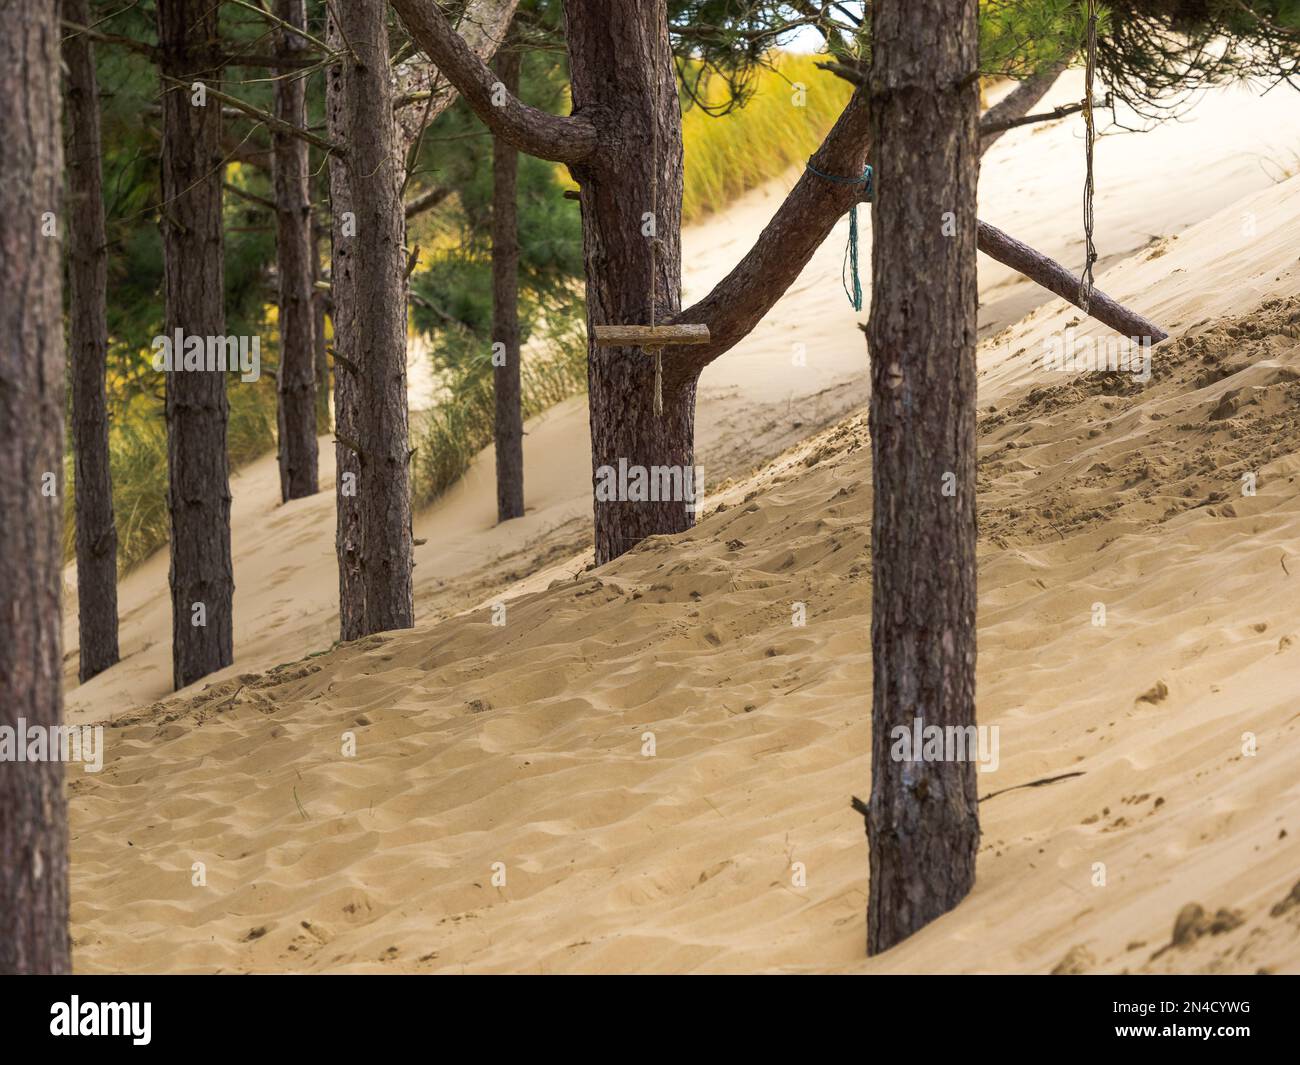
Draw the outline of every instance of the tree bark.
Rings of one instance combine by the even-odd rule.
[[[390,0],[410,36],[481,119],[494,132],[519,149],[537,157],[573,165],[595,158],[599,145],[596,125],[578,113],[576,102],[573,115],[564,118],[524,105],[514,95],[494,102],[495,75],[485,64],[492,57],[491,38],[472,33],[473,43],[452,28],[434,0]],[[515,5],[507,0],[489,0],[480,6],[492,10],[487,17],[500,19],[502,35]],[[610,0],[609,4],[595,5],[610,8],[613,17],[635,0]],[[444,109],[456,96],[442,93],[434,108]],[[566,22],[580,5],[566,2]],[[592,10],[588,16],[594,19],[602,12]]]
[[[404,226],[399,159],[396,151],[384,2],[380,0],[354,0],[330,7],[329,42],[346,53],[327,75],[327,116],[331,140],[347,145],[347,156],[330,158],[331,201],[333,210],[332,273],[335,352],[338,519],[336,540],[340,572],[340,624],[342,640],[413,625],[411,502],[408,464],[410,459],[405,356],[406,322]]]
[[[54,730],[61,721],[61,675],[62,481],[65,374],[58,225],[63,165],[59,113],[59,25],[57,0],[14,0],[0,5],[0,219],[0,427],[8,453],[0,468],[0,612],[5,636],[0,641],[0,727]],[[57,758],[0,765],[0,973],[67,973],[70,968],[67,872],[67,826],[62,763]]]
[[[927,759],[917,750],[895,759],[895,728],[975,726],[976,594],[975,448],[977,303],[978,37],[976,0],[878,0],[873,9],[871,140],[878,183],[873,209],[873,290],[868,334],[872,377],[870,408],[874,494],[872,541],[873,595],[872,789],[867,821],[870,856],[868,953],[883,952],[956,905],[973,887],[979,833],[975,762],[968,760]]]
[[[450,107],[459,97],[458,88],[423,54],[417,53],[408,57],[394,71],[399,153],[404,160],[422,130]],[[456,34],[468,53],[484,63],[489,62],[506,36],[519,0],[468,0],[459,19]],[[407,219],[412,216],[412,204],[407,204]]]
[[[666,323],[680,308],[681,268],[680,242],[683,159],[679,105],[664,0],[642,3],[621,0],[600,7],[570,0],[565,6],[574,111],[596,125],[602,147],[598,162],[570,164],[579,185],[582,212],[589,343],[589,396],[593,481],[598,484],[605,469],[675,467],[683,479],[694,463],[695,375],[664,375],[662,415],[654,413],[654,361],[642,348],[595,346],[594,333],[597,325]],[[646,536],[682,532],[693,524],[692,500],[602,500],[597,492],[594,499],[596,561],[600,565],[622,554]]]
[[[171,339],[181,329],[186,337],[217,337],[225,335],[222,208],[221,108],[210,95],[205,106],[193,105],[190,84],[219,77],[219,70],[203,65],[200,55],[215,51],[218,43],[217,7],[208,0],[157,0],[157,16],[163,86],[162,206],[160,214],[164,256],[164,332]],[[232,662],[233,582],[230,535],[230,499],[227,442],[228,407],[225,374],[217,369],[166,373],[166,409],[169,454],[170,578],[173,614],[173,666],[177,690]]]
[[[326,279],[320,251],[321,241],[329,236],[313,211],[311,235],[311,249],[313,276],[312,305],[313,321],[313,340],[315,349],[316,403],[316,431],[318,435],[327,433],[331,430],[329,400],[331,383],[328,351],[329,347],[326,325],[326,316],[330,301],[330,293],[322,286]]]
[[[282,502],[313,495],[318,489],[318,466],[313,287],[315,262],[309,187],[307,142],[283,132],[272,131],[277,229],[277,260],[280,348],[278,383],[279,466]],[[300,128],[306,125],[306,79],[281,76],[275,83],[275,114],[278,119]],[[276,0],[275,15],[291,27],[306,29],[306,0]],[[280,26],[277,33],[279,51],[288,58],[299,58],[310,49],[307,39]]]
[[[979,222],[979,250],[1078,307],[1080,279],[1062,265],[987,223]],[[1151,337],[1153,343],[1158,343],[1168,335],[1161,327],[1119,303],[1095,287],[1086,313],[1126,337]]]
[[[493,327],[494,355],[498,344],[502,346],[503,363],[498,365],[494,357],[495,445],[498,521],[504,521],[524,515],[523,422],[521,404],[521,348],[518,312],[518,273],[520,253],[517,224],[517,149],[496,137],[493,146],[492,271],[493,281]],[[508,50],[496,56],[496,69],[506,90],[514,95],[519,91],[520,53]]]
[[[117,605],[117,537],[113,504],[105,381],[108,338],[106,317],[107,243],[102,192],[100,119],[94,49],[88,37],[72,33],[64,39],[63,56],[67,71],[66,100],[70,144],[67,171],[69,321],[72,397],[72,425],[75,460],[75,510],[79,632],[79,678],[83,683],[119,661]],[[83,25],[89,22],[88,0],[64,0],[64,18]]]

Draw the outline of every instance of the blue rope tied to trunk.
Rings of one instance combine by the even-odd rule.
[[[861,311],[863,303],[858,261],[859,257],[859,241],[857,211],[857,201],[850,208],[849,238],[842,269],[842,283],[855,311]],[[871,203],[873,195],[873,171],[870,165],[865,166],[862,174],[853,178],[829,174],[817,169],[810,161],[805,165],[808,171],[826,180],[839,184],[865,186],[863,200]]]

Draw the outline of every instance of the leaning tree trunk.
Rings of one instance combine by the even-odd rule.
[[[521,382],[521,348],[518,309],[518,286],[519,250],[517,204],[517,150],[497,136],[493,148],[492,268],[493,284],[493,327],[494,355],[501,344],[503,362],[494,357],[495,451],[498,521],[504,521],[525,515]],[[506,91],[518,96],[521,57],[517,50],[499,52],[496,59],[497,72]]]
[[[164,257],[164,333],[170,339],[181,329],[186,337],[208,338],[224,336],[221,105],[211,98],[198,105],[199,79],[213,80],[220,72],[211,64],[218,45],[217,7],[208,0],[157,0],[157,18],[163,90],[162,203],[160,214]],[[166,412],[168,429],[170,538],[174,686],[179,689],[232,662],[232,604],[234,587],[231,554],[229,469],[227,451],[228,406],[225,374],[218,370],[174,370],[166,374]]]
[[[273,130],[274,182],[277,223],[277,259],[280,347],[278,390],[279,466],[282,501],[306,497],[318,491],[318,469],[313,287],[315,263],[308,172],[308,145],[303,139]],[[275,83],[275,115],[299,129],[306,125],[306,79],[282,76]],[[306,0],[276,0],[275,15],[290,27],[306,29]],[[281,26],[277,32],[279,52],[291,58],[307,54],[307,39]]]
[[[79,629],[79,680],[85,682],[119,661],[117,606],[117,538],[112,495],[105,381],[108,338],[106,318],[107,242],[102,194],[100,118],[94,48],[86,35],[70,34],[64,39],[63,56],[67,71],[66,107],[71,136],[67,162],[69,318],[72,397],[72,429],[75,459],[75,518]],[[64,0],[64,18],[82,26],[90,24],[88,0]]]
[[[580,185],[589,337],[596,325],[650,324],[653,291],[656,322],[663,322],[680,309],[681,267],[680,239],[683,162],[680,115],[664,0],[617,0],[600,6],[569,0],[565,8],[574,111],[594,121],[611,150],[592,164],[571,168]],[[696,374],[677,375],[665,366],[662,415],[654,413],[654,360],[641,349],[600,347],[589,348],[589,405],[594,483],[600,485],[603,467],[617,472],[622,459],[629,467],[675,467],[683,478],[693,464]],[[648,535],[682,532],[694,521],[689,499],[602,501],[597,494],[594,503],[596,559],[599,564],[619,556]]]
[[[975,764],[968,760],[925,760],[919,750],[895,761],[895,728],[974,726],[976,583],[975,451],[976,375],[976,183],[978,168],[977,1],[973,0],[878,0],[873,9],[870,134],[877,190],[873,212],[873,290],[868,334],[872,377],[870,416],[874,488],[872,640],[873,676],[871,797],[867,817],[870,857],[868,953],[881,953],[956,905],[972,888],[979,834]]]
[[[1072,57],[1070,52],[1044,70],[1022,81],[1000,101],[986,112],[981,118],[980,153],[984,153],[1010,128],[1013,123],[1028,116],[1032,108],[1049,92],[1061,75],[1068,67]]]
[[[330,160],[332,214],[332,274],[335,357],[338,500],[337,548],[339,557],[341,639],[349,640],[380,631],[413,626],[411,501],[409,479],[409,439],[405,357],[406,324],[404,226],[398,155],[395,151],[385,3],[380,0],[353,0],[330,8],[330,43],[346,54],[330,68],[326,87],[329,139],[345,149]]]
[[[58,216],[62,181],[62,149],[59,124],[59,26],[57,0],[11,0],[0,5],[0,218],[0,408],[0,429],[8,452],[0,467],[0,506],[4,535],[0,539],[0,610],[4,634],[0,642],[0,728],[56,729],[61,719],[61,621],[60,617],[64,371]],[[67,875],[67,825],[61,761],[51,759],[0,764],[0,973],[67,973],[70,968]]]

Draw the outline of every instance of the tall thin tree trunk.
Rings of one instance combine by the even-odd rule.
[[[400,161],[394,149],[394,127],[384,0],[352,0],[330,8],[330,43],[349,54],[330,68],[326,85],[329,138],[346,149],[330,161],[333,216],[332,267],[336,362],[336,429],[339,484],[337,540],[340,574],[340,625],[342,640],[413,625],[412,551],[409,436],[405,362],[406,318],[404,232]]]
[[[306,497],[318,491],[318,468],[313,286],[315,253],[313,244],[308,169],[308,145],[304,140],[273,130],[274,182],[277,222],[277,267],[279,294],[280,363],[278,381],[279,466],[282,501]],[[306,80],[298,77],[280,77],[275,83],[275,116],[299,128],[306,126]],[[306,0],[276,0],[274,14],[290,27],[306,29]],[[306,53],[307,39],[282,27],[277,31],[278,52],[292,58]]]
[[[63,165],[59,113],[59,21],[57,0],[11,0],[0,5],[0,210],[0,430],[8,452],[0,467],[0,619],[0,725],[9,730],[56,729],[61,722],[61,547],[65,371],[58,225]],[[67,973],[70,968],[67,873],[67,825],[62,762],[51,759],[0,764],[0,973]]]
[[[326,315],[330,300],[329,293],[319,286],[325,277],[320,251],[320,242],[328,235],[313,213],[311,246],[313,277],[312,310],[313,316],[313,336],[315,348],[316,402],[316,430],[318,435],[330,432],[330,411],[329,407],[330,377]]]
[[[652,284],[655,296],[655,321],[661,322],[680,309],[681,271],[680,235],[683,164],[680,115],[664,0],[619,0],[598,6],[570,0],[565,5],[574,108],[617,134],[610,138],[616,149],[596,164],[572,168],[581,186],[589,336],[597,324],[650,324]],[[589,349],[589,399],[594,483],[602,481],[602,468],[669,466],[683,472],[693,466],[696,374],[677,375],[665,366],[662,415],[654,413],[654,361],[642,349],[597,347]],[[679,532],[691,527],[694,512],[686,498],[655,501],[603,500],[594,500],[596,555],[598,564],[619,556],[648,535]]]
[[[181,329],[187,339],[224,336],[221,105],[212,98],[199,106],[194,85],[220,76],[210,60],[218,45],[217,5],[208,0],[157,0],[157,15],[161,71],[186,87],[163,80],[162,227],[164,258],[164,333],[170,339]],[[231,555],[229,471],[227,449],[228,406],[225,374],[219,370],[173,370],[165,375],[169,459],[170,575],[173,615],[173,666],[177,690],[232,662],[232,607],[234,586]],[[183,351],[173,351],[174,360],[183,363]]]
[[[975,763],[969,760],[926,760],[924,751],[906,750],[897,740],[920,727],[975,727],[976,524],[975,509],[976,186],[978,159],[977,0],[878,0],[873,9],[870,133],[877,187],[873,211],[873,291],[868,335],[872,377],[870,424],[874,481],[872,643],[873,660],[872,787],[867,822],[870,856],[868,953],[882,952],[957,905],[973,886],[979,833]]]
[[[70,143],[67,165],[69,324],[72,395],[72,424],[75,460],[75,510],[79,632],[79,678],[83,683],[119,661],[117,605],[117,537],[113,505],[105,381],[108,338],[106,316],[107,242],[102,194],[100,116],[93,44],[83,34],[66,36],[62,52],[67,71],[66,101]],[[64,0],[64,18],[81,26],[90,24],[88,0]]]
[[[524,516],[523,424],[521,402],[521,348],[518,312],[518,286],[519,250],[517,204],[518,151],[499,137],[494,139],[493,156],[492,263],[493,289],[493,342],[503,346],[503,362],[499,365],[494,357],[495,445],[498,521]],[[498,51],[495,68],[503,86],[513,95],[518,95],[521,57],[519,51]]]

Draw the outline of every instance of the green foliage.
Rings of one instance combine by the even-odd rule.
[[[853,88],[848,82],[816,66],[823,57],[782,53],[769,57],[767,65],[754,71],[750,92],[744,106],[721,117],[714,117],[721,101],[730,90],[722,80],[715,80],[706,91],[710,94],[703,107],[690,107],[683,116],[684,168],[683,221],[690,222],[719,209],[744,192],[782,173],[789,165],[805,160],[816,149],[846,104]]]
[[[1194,89],[1239,78],[1258,78],[1269,82],[1290,81],[1294,88],[1300,69],[1300,3],[1295,0],[1104,0],[1105,17],[1098,44],[1098,74],[1107,88],[1145,117],[1156,119],[1169,117]]]
[[[983,74],[1024,78],[1075,55],[1084,36],[1086,13],[1077,0],[980,0],[980,67]]]
[[[141,390],[115,404],[110,425],[110,462],[118,540],[118,569],[123,574],[167,543],[170,531],[168,507],[168,455],[163,403],[161,397]],[[264,361],[260,380],[246,383],[228,379],[227,392],[230,405],[227,445],[232,467],[237,467],[262,455],[274,444],[277,412],[275,368]],[[74,500],[74,462],[70,445],[65,452],[65,493],[64,552],[69,560],[75,555]]]

